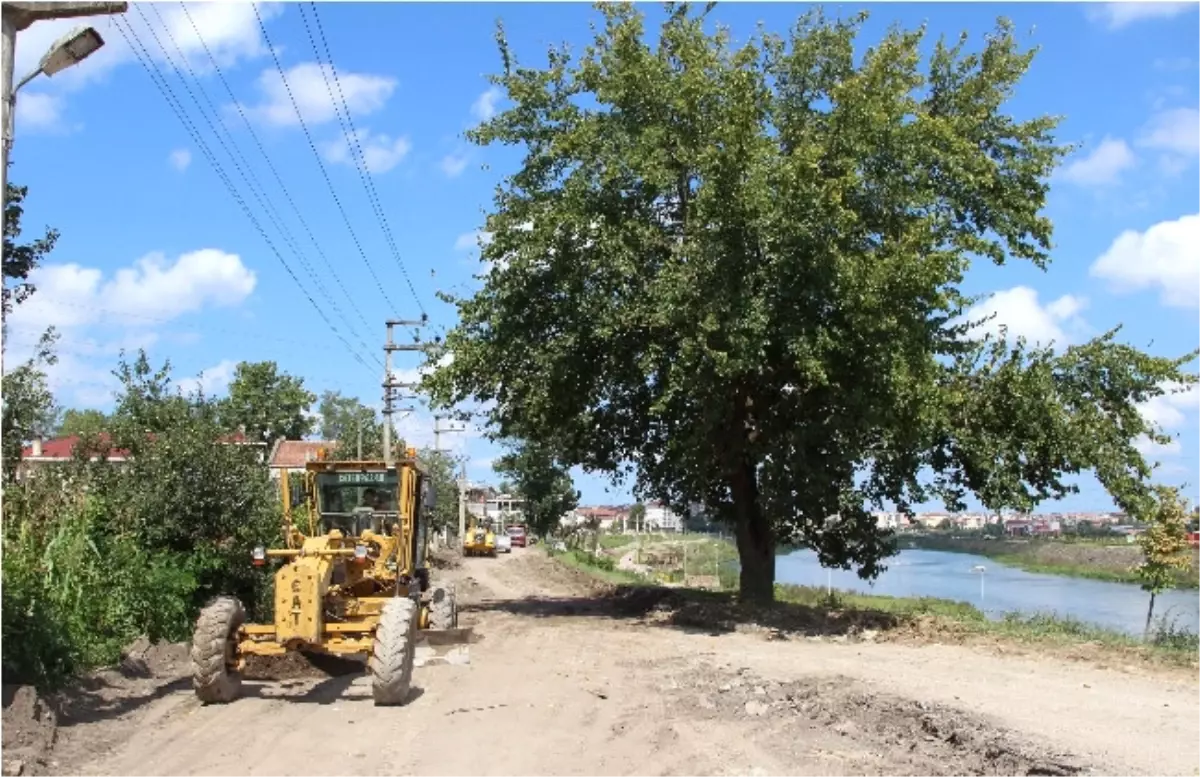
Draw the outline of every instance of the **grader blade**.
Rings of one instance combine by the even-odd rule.
[[[418,631],[413,664],[418,667],[436,665],[468,665],[470,661],[469,646],[473,636],[473,628],[468,627],[448,629],[426,629]]]

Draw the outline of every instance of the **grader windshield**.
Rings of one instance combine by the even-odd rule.
[[[398,517],[399,478],[397,472],[393,471],[347,471],[319,473],[316,477],[318,497],[318,507],[323,532],[336,528],[350,536],[357,536],[368,529],[378,532],[382,531],[385,523],[390,523]]]

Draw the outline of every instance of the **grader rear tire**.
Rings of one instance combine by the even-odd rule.
[[[407,701],[410,693],[414,662],[419,613],[418,602],[406,597],[396,597],[387,602],[383,609],[376,632],[369,668],[373,676],[372,689],[375,704],[379,706],[401,705]]]
[[[196,696],[204,703],[228,703],[237,698],[240,692],[241,676],[233,666],[236,655],[236,636],[245,619],[245,613],[241,603],[234,597],[222,596],[214,599],[202,610],[197,622],[192,643],[191,654],[193,685]]]
[[[454,586],[438,586],[433,589],[430,601],[430,614],[429,625],[431,629],[454,629],[457,625],[457,611],[456,592]]]

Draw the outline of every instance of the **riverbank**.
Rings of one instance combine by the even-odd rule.
[[[929,597],[898,597],[834,590],[831,596],[824,588],[776,584],[777,605],[768,616],[760,612],[754,617],[772,622],[791,623],[802,622],[819,631],[831,631],[827,624],[838,624],[844,634],[848,623],[871,639],[985,646],[1005,652],[1051,653],[1096,664],[1121,667],[1133,664],[1192,670],[1200,666],[1200,643],[1195,633],[1177,630],[1169,621],[1159,620],[1148,641],[1069,618],[1046,615],[1025,616],[1012,614],[995,621],[970,604]],[[614,568],[609,557],[594,558],[585,553],[571,552],[551,555],[556,562],[611,585],[653,589],[661,587],[644,576]],[[676,585],[668,589],[687,600],[694,599],[718,610],[740,609],[734,590],[701,591]]]
[[[1141,549],[1135,544],[1109,544],[1093,541],[987,539],[972,537],[959,537],[929,533],[902,536],[899,541],[900,546],[984,556],[994,561],[1030,572],[1134,584],[1141,582],[1132,570],[1142,559]],[[1191,589],[1200,588],[1200,555],[1193,551],[1193,562],[1190,569],[1178,572],[1175,577],[1177,587]]]

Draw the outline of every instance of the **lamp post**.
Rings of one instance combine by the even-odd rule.
[[[0,187],[3,191],[3,205],[7,206],[7,170],[14,137],[14,119],[17,91],[38,75],[44,74],[49,77],[82,61],[104,45],[103,39],[95,29],[90,27],[79,28],[64,36],[54,43],[41,59],[37,68],[14,86],[15,52],[17,34],[38,21],[125,13],[128,8],[128,2],[19,2],[15,0],[4,4],[0,11],[3,50],[0,65],[0,98],[4,104],[2,158],[0,162]]]

